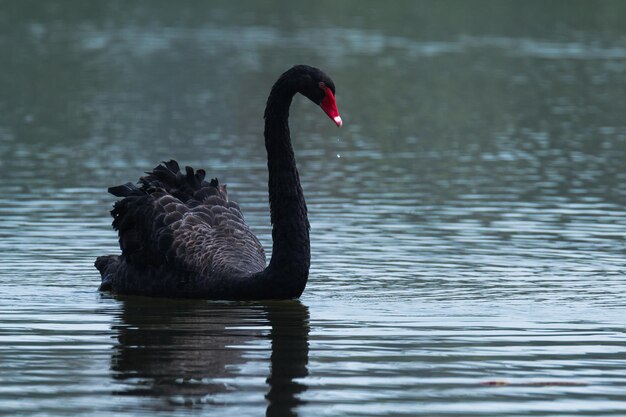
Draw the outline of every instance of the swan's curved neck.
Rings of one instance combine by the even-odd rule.
[[[307,214],[307,209],[300,183],[288,125],[289,109],[292,99],[296,92],[283,80],[279,80],[273,87],[268,100],[265,113],[265,142],[268,158],[270,211],[273,228],[272,232],[273,242],[272,258],[264,273],[266,277],[271,280],[275,289],[279,287],[285,292],[286,298],[299,297],[307,283],[310,261],[309,224]]]

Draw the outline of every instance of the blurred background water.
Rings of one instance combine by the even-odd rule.
[[[621,1],[299,1],[2,1],[0,8],[0,416],[176,416],[199,415],[351,416],[382,415],[469,416],[626,415],[626,285],[625,281],[626,185],[626,3]],[[119,251],[108,213],[114,200],[105,188],[135,179],[162,160],[175,158],[223,180],[267,249],[271,248],[261,116],[270,86],[281,72],[297,62],[319,66],[334,78],[344,128],[339,129],[305,98],[294,100],[291,129],[312,227],[312,269],[307,288],[300,301],[236,303],[113,297],[96,293],[99,277],[92,264],[96,256]]]

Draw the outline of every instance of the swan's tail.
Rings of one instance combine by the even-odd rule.
[[[109,255],[107,256],[101,256],[97,258],[95,262],[95,266],[99,271],[101,275],[101,284],[98,291],[110,291],[112,287],[112,279],[119,264],[119,256],[115,255]]]

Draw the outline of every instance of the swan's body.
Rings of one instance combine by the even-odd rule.
[[[205,171],[188,168],[181,174],[178,163],[170,161],[158,166],[141,179],[138,188],[130,183],[109,189],[110,193],[123,198],[116,203],[112,212],[113,226],[118,232],[122,254],[99,257],[95,264],[103,277],[100,289],[122,294],[213,299],[283,299],[300,297],[308,278],[310,259],[309,228],[306,205],[300,184],[289,133],[288,121],[289,109],[293,96],[299,92],[321,106],[339,127],[342,123],[336,108],[333,81],[321,71],[312,67],[298,65],[284,73],[273,86],[265,110],[265,143],[268,155],[269,189],[273,244],[272,259],[267,267],[263,247],[246,224],[238,205],[228,199],[225,186],[220,186],[217,180],[204,181]]]

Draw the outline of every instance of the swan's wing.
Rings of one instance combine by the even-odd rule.
[[[216,178],[210,182],[204,181],[204,171],[186,168],[186,174],[181,174],[175,161],[170,161],[159,166],[140,179],[141,188],[130,184],[109,188],[110,193],[124,198],[116,203],[112,212],[114,218],[113,225],[118,232],[123,259],[129,264],[139,269],[161,268],[164,264],[177,270],[206,275],[218,273],[256,272],[265,268],[265,255],[261,244],[247,226],[238,205],[228,200],[225,186],[220,186]]]

